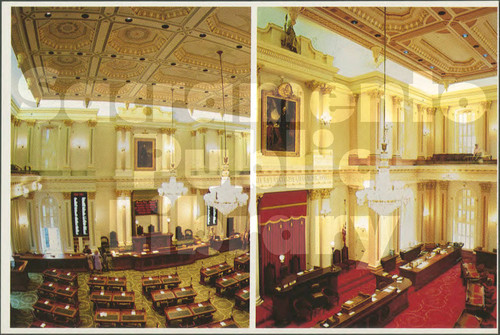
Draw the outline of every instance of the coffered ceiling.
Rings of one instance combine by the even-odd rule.
[[[493,76],[497,76],[497,7],[470,8],[458,7],[387,7],[386,13],[387,33],[387,58],[397,62],[440,83],[452,83]],[[305,7],[300,10],[300,15],[307,17],[319,24],[372,50],[383,54],[384,32],[384,7]]]
[[[89,101],[104,101],[171,106],[171,88],[174,88],[174,105],[201,110],[222,112],[221,80],[218,50],[223,50],[222,54],[226,113],[244,116],[250,116],[250,8],[215,7],[14,7],[12,11],[12,46],[30,89],[36,99],[63,99]]]

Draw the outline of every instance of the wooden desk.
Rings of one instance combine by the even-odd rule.
[[[204,268],[200,268],[200,283],[202,284],[206,284],[206,283],[207,278],[210,282],[212,282],[217,278],[221,276],[229,273],[233,271],[233,267],[227,263],[225,262],[219,264]]]
[[[66,328],[65,326],[50,322],[46,321],[38,320],[34,320],[30,326],[30,328]]]
[[[171,290],[174,294],[177,300],[177,304],[184,303],[188,303],[194,302],[194,300],[197,294],[195,290],[190,286],[189,287],[175,288]]]
[[[52,319],[52,313],[55,306],[55,302],[51,300],[45,298],[41,298],[37,300],[33,306],[34,312],[37,317],[41,319],[45,319],[47,318]]]
[[[236,278],[231,275],[229,275],[220,278],[216,280],[216,294],[220,296],[221,296],[225,293],[234,293],[238,286],[240,281]]]
[[[485,306],[484,288],[481,284],[477,283],[468,282],[466,292],[466,302],[465,307],[467,311],[473,313],[484,310]]]
[[[120,322],[120,317],[121,313],[120,310],[112,309],[98,309],[94,314],[94,321],[98,327],[115,327],[119,326]]]
[[[28,273],[27,269],[28,261],[16,261],[14,267],[15,268],[11,268],[11,291],[26,291],[30,280],[29,281]]]
[[[95,311],[99,308],[107,308],[111,307],[112,298],[113,296],[113,292],[111,291],[107,291],[101,290],[103,291],[92,291],[90,294],[90,300],[93,304]]]
[[[383,257],[380,261],[381,265],[385,271],[390,272],[396,269],[396,265],[397,255],[389,255],[385,257]]]
[[[392,320],[395,316],[408,307],[408,290],[411,285],[411,281],[405,277],[400,280],[395,281],[383,290],[377,290],[372,294],[360,294],[345,302],[342,306],[341,311],[322,321],[316,324],[316,328],[348,327],[365,328],[382,327]]]
[[[249,304],[249,287],[247,286],[240,289],[240,290],[235,293],[235,307],[244,310],[248,310]]]
[[[483,250],[476,249],[473,250],[476,254],[476,265],[478,265],[483,264],[487,269],[491,269],[495,271],[496,274],[497,262],[497,253],[495,252],[491,252]]]
[[[176,272],[175,274],[165,275],[160,276],[160,279],[165,288],[171,288],[178,287],[178,286],[181,282],[180,278]]]
[[[143,252],[143,245],[146,244],[149,246],[150,251],[157,250],[163,248],[172,246],[172,238],[173,234],[170,233],[164,234],[158,232],[154,233],[145,233],[142,235],[132,236],[133,250],[138,253]]]
[[[407,263],[419,257],[423,244],[419,244],[412,247],[402,250],[400,250],[400,258],[402,259],[404,263]]]
[[[105,290],[106,288],[107,281],[107,277],[105,276],[96,275],[92,276],[92,275],[88,278],[87,284],[90,290]]]
[[[142,277],[142,287],[143,293],[149,296],[151,291],[156,290],[162,289],[163,288],[163,284],[159,276],[150,276],[148,277]]]
[[[120,292],[115,291],[113,292],[112,293],[112,297],[111,304],[113,308],[124,309],[122,308],[133,309],[135,308],[135,293],[134,291]]]
[[[220,240],[216,240],[214,239],[210,240],[210,247],[215,250],[217,250],[220,252],[224,252],[239,249],[243,248],[242,247],[242,242],[241,238],[239,234],[238,234],[231,236],[231,237]]]
[[[73,304],[78,304],[78,290],[76,287],[68,285],[60,284],[48,281],[44,281],[39,287],[38,290],[38,294],[57,301],[65,302]]]
[[[120,313],[120,323],[122,327],[140,327],[144,328],[146,325],[147,318],[145,309],[140,310],[138,309],[125,309],[127,310],[122,310]]]
[[[56,302],[54,308],[52,312],[54,316],[54,322],[60,322],[66,325],[74,326],[78,326],[80,322],[79,313],[79,308],[73,305],[69,304]]]
[[[376,271],[372,271],[372,273],[375,277],[376,281],[376,288],[378,289],[382,289],[391,284],[398,278],[398,275],[393,275],[387,272],[380,270]]]
[[[44,272],[44,270],[53,268],[60,269],[64,269],[64,271],[88,271],[88,263],[85,255],[78,253],[65,253],[58,255],[30,254],[16,254],[13,256],[16,261],[28,261],[28,264],[26,268],[28,272]]]
[[[173,307],[168,307],[164,309],[168,326],[191,326],[193,323],[193,314],[191,310],[186,306],[175,306]]]
[[[78,287],[78,285],[77,274],[74,272],[65,270],[57,269],[47,269],[42,272],[42,273],[44,280],[46,280]]]
[[[445,272],[455,265],[461,259],[461,248],[455,248],[450,246],[444,249],[433,249],[436,250],[445,250],[446,254],[437,254],[431,258],[428,258],[432,253],[423,256],[403,266],[399,267],[399,271],[400,275],[410,279],[415,287],[416,291]],[[420,263],[419,266],[415,264]]]
[[[205,323],[212,320],[213,316],[213,314],[218,310],[212,304],[210,301],[203,301],[205,302],[196,303],[192,303],[187,306],[191,311],[193,315],[193,317],[195,324],[198,324]]]
[[[319,284],[321,288],[327,287],[331,288],[334,292],[338,293],[338,276],[342,270],[338,267],[335,266],[331,267],[320,268],[318,267],[299,272],[299,273],[288,276],[286,283],[284,282],[273,289],[273,317],[277,324],[281,325],[289,323],[294,313],[293,308],[293,303],[296,298],[307,296],[310,292],[310,287],[314,284]]]
[[[126,277],[108,277],[106,281],[106,288],[109,290],[115,290],[126,291],[127,287],[127,281]]]
[[[235,270],[243,271],[245,272],[249,272],[249,264],[250,258],[249,253],[245,253],[239,256],[234,259],[234,266]]]
[[[476,266],[472,263],[462,263],[461,266],[461,275],[465,282],[470,281],[477,281],[481,278],[476,268]]]
[[[159,290],[155,290],[151,291],[151,296],[154,308],[159,309],[176,304],[177,299],[175,295],[171,290],[167,289],[161,289]]]
[[[232,317],[224,320],[211,323],[203,326],[203,327],[208,328],[239,328],[239,327]]]

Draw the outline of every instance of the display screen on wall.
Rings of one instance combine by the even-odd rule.
[[[88,211],[87,192],[71,192],[71,202],[73,230],[73,235],[77,237],[84,236],[89,236]]]
[[[158,214],[158,204],[157,200],[136,200],[138,201],[134,201],[134,212],[135,216],[146,215],[153,215]]]
[[[207,226],[213,226],[217,225],[217,215],[218,211],[213,207],[209,206],[207,206]]]

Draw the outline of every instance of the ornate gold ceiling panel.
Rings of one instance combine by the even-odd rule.
[[[171,87],[175,89],[176,95],[174,99],[176,106],[219,112],[222,105],[219,60],[216,51],[223,50],[223,70],[226,98],[226,112],[237,115],[249,116],[250,58],[250,9],[242,7],[82,7],[15,7],[12,11],[12,46],[24,75],[35,98],[42,100],[68,98],[86,101],[101,101],[112,100],[118,102],[171,106]]]
[[[497,76],[497,7],[387,7],[387,57],[440,83],[452,83],[493,76]],[[300,14],[335,32],[356,42],[372,50],[376,47],[383,47],[384,35],[384,12],[382,7],[306,7],[301,10]]]

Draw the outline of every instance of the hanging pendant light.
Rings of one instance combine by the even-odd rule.
[[[389,215],[395,210],[408,202],[411,197],[412,191],[404,187],[404,183],[400,181],[391,182],[389,163],[387,155],[387,144],[385,118],[386,108],[386,101],[385,97],[386,93],[386,49],[387,45],[386,34],[386,7],[384,7],[384,57],[383,62],[384,66],[383,99],[383,140],[381,144],[382,151],[380,157],[380,162],[377,167],[377,172],[374,183],[369,182],[369,185],[365,185],[365,189],[360,190],[355,193],[358,199],[358,204],[363,205],[366,201],[369,207],[380,215]]]
[[[242,187],[231,185],[230,179],[228,158],[227,156],[226,133],[226,126],[224,118],[225,110],[225,101],[223,76],[222,67],[222,51],[218,50],[217,53],[219,56],[220,61],[221,81],[222,91],[223,113],[222,113],[224,128],[224,156],[221,175],[221,185],[209,187],[209,192],[203,196],[207,205],[215,208],[224,215],[227,215],[238,207],[246,204],[248,200],[248,195],[242,192]]]
[[[171,127],[170,140],[171,144],[170,159],[170,178],[169,183],[163,182],[161,186],[158,190],[159,195],[169,198],[171,204],[172,206],[179,197],[187,193],[187,189],[182,182],[177,182],[176,177],[176,172],[174,159],[175,147],[175,143],[174,141],[175,137],[175,133],[173,127],[173,120],[174,112],[173,108],[174,90],[173,88],[171,89],[172,95],[172,102],[171,123]]]

